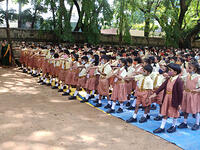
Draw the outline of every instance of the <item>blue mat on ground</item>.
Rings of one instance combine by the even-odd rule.
[[[187,121],[191,123],[187,125],[190,126],[186,129],[178,129],[177,127],[177,131],[174,133],[167,133],[167,132],[159,134],[154,134],[186,150],[200,150],[200,129],[196,131],[192,131],[191,128],[195,123],[195,119],[190,115]],[[158,109],[156,110],[151,110],[150,115],[151,113],[151,118],[145,123],[138,123],[140,122],[135,123],[131,123],[131,124],[140,128],[153,134],[153,130],[158,128],[159,126],[160,128],[161,121],[154,121],[153,119],[158,113]],[[112,113],[111,115],[119,118],[123,120],[127,120],[128,119],[132,116],[133,112],[133,110],[129,110],[126,109],[125,108],[123,113]],[[102,104],[104,104],[99,109],[105,112],[108,110],[103,107],[107,104],[107,100],[102,100]],[[172,120],[173,119],[168,119],[167,122],[165,129],[167,129],[171,126]],[[138,113],[138,121],[143,114],[143,112],[141,108]],[[178,119],[178,125],[183,121],[183,117],[179,118]],[[89,103],[94,106],[93,100],[90,100]],[[116,111],[119,107],[120,106],[116,106]]]

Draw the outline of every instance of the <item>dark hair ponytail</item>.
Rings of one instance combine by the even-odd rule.
[[[125,58],[121,58],[120,60],[124,65],[126,71],[128,71],[128,69],[127,60]]]

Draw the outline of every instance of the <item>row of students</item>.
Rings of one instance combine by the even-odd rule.
[[[51,50],[43,51],[40,50],[36,51],[25,50],[26,54],[22,52],[21,62],[27,71],[29,68],[36,77],[42,70],[42,75],[39,82],[43,84],[51,85],[54,81],[52,88],[56,89],[60,87],[59,92],[63,92],[65,87],[67,91],[63,93],[63,96],[71,94],[71,87],[75,87],[76,89],[72,96],[69,97],[70,100],[76,99],[76,96],[79,96],[79,92],[82,88],[87,92],[86,97],[81,102],[88,102],[91,97],[96,93],[96,107],[102,107],[102,101],[103,97],[107,97],[107,105],[103,107],[107,109],[107,113],[122,113],[124,109],[124,102],[127,101],[126,105],[129,110],[135,110],[132,116],[127,121],[128,123],[133,122],[137,122],[137,114],[141,104],[144,109],[144,114],[139,121],[141,123],[147,122],[150,117],[150,108],[152,103],[160,105],[160,112],[154,120],[158,121],[162,120],[161,126],[153,132],[155,133],[160,133],[165,131],[164,128],[168,117],[173,117],[173,125],[166,131],[171,133],[176,131],[177,119],[179,115],[180,108],[185,113],[184,118],[184,122],[179,125],[178,128],[187,128],[187,118],[189,113],[196,114],[196,124],[191,128],[196,131],[199,127],[199,122],[200,102],[198,101],[200,94],[199,90],[200,86],[199,66],[198,62],[189,63],[188,70],[183,73],[183,69],[180,65],[173,62],[166,64],[167,61],[164,61],[164,57],[160,61],[160,57],[148,56],[148,58],[141,59],[137,54],[130,57],[110,60],[110,56],[106,55],[104,51],[99,54],[91,51],[87,52],[79,52],[79,55],[74,52],[56,53]],[[130,98],[133,93],[136,98],[131,106]],[[119,102],[120,107],[116,111],[116,103]],[[38,65],[33,64],[32,59],[36,61]],[[112,89],[111,97],[110,94],[110,89]]]

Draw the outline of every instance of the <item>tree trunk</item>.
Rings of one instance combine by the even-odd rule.
[[[120,16],[119,29],[119,45],[121,45],[123,41],[123,33],[124,19],[124,7],[125,5],[124,0],[120,2]]]
[[[82,7],[81,11],[80,8],[77,2],[77,1],[74,0],[74,3],[77,8],[79,17],[78,21],[74,30],[75,31],[80,31],[78,30],[82,29],[82,32],[84,27],[82,26],[84,26],[82,22],[83,21],[83,17],[85,12],[84,11],[84,0],[82,3]]]
[[[22,23],[21,18],[22,4],[21,0],[18,1],[19,6],[19,10],[18,23],[18,28],[21,28],[22,27],[21,24]]]
[[[54,31],[56,29],[56,25],[55,12],[55,6],[54,8],[55,3],[54,0],[51,0],[50,4],[51,6],[52,13],[53,21],[53,25]]]
[[[6,0],[6,16],[5,14],[6,28],[7,38],[9,45],[11,43],[10,36],[10,31],[9,27],[10,29],[9,25],[8,14],[8,0]]]
[[[34,15],[32,19],[31,29],[34,29],[35,22],[36,20],[37,11],[38,7],[37,9],[38,5],[37,7],[36,5]]]
[[[10,29],[8,17],[8,8],[9,4],[8,0],[6,0],[6,15],[5,16],[6,26],[7,40],[9,45],[10,43],[10,48],[9,55],[11,55],[11,61],[15,59],[14,58],[12,54],[12,45],[10,37]],[[14,65],[14,62],[13,63]]]

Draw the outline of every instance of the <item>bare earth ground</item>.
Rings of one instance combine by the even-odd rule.
[[[62,97],[57,91],[45,86],[42,86],[36,83],[37,79],[34,79],[28,75],[20,72],[15,69],[6,69],[0,68],[0,150],[131,150],[135,149],[150,150],[163,149],[169,150],[180,149],[174,145],[171,144],[160,138],[142,130],[123,121],[114,117],[108,115],[99,111],[86,104],[82,104],[77,101],[71,101],[67,100],[67,97]]]

